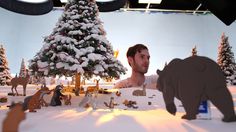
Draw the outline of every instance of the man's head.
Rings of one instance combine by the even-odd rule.
[[[149,59],[150,57],[148,49],[145,45],[141,44],[137,44],[129,48],[126,55],[128,60],[129,65],[131,66],[133,71],[138,72],[143,74],[147,73],[149,66]]]

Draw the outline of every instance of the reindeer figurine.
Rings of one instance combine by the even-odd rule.
[[[132,94],[134,95],[132,96],[146,96],[146,84],[143,84],[143,89],[141,90],[134,90]]]
[[[87,87],[87,91],[91,92],[98,93],[99,87],[99,83],[100,79],[96,79],[96,85],[94,86],[89,86]]]
[[[29,81],[30,77],[30,76],[27,71],[26,76],[27,77],[17,77],[17,76],[11,79],[11,82],[12,88],[11,88],[13,96],[15,95],[13,91],[14,88],[17,96],[19,95],[16,88],[17,88],[18,85],[22,85],[23,87],[23,96],[26,96],[26,87]]]

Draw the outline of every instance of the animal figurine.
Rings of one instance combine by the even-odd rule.
[[[18,130],[20,123],[24,120],[25,120],[26,117],[22,107],[23,107],[22,104],[18,103],[13,105],[12,106],[8,113],[7,114],[6,118],[3,121],[2,128],[2,132],[18,132]]]
[[[123,104],[129,108],[132,108],[137,109],[138,107],[137,105],[136,107],[137,103],[136,101],[129,100],[125,100],[124,99]]]
[[[71,105],[71,98],[72,98],[70,94],[69,95],[65,95],[63,98],[65,106],[66,105]]]
[[[212,60],[206,57],[197,56],[193,56],[182,60],[180,59],[173,59],[168,65],[164,67],[163,71],[157,70],[159,77],[157,81],[158,86],[158,90],[162,92],[167,111],[175,116],[176,111],[176,107],[174,103],[174,99],[175,97],[181,101],[186,112],[186,114],[182,116],[183,119],[187,119],[189,120],[196,119],[196,115],[198,114],[198,109],[200,105],[200,102],[204,101],[209,100],[217,107],[224,116],[222,121],[227,122],[232,122],[236,121],[236,118],[234,110],[234,106],[232,96],[227,88],[226,84],[226,80],[224,75],[218,64]]]
[[[99,83],[100,79],[96,79],[96,85],[94,86],[89,86],[87,87],[87,91],[92,92],[97,92],[98,94],[99,88]]]
[[[29,96],[24,99],[23,108],[24,111],[28,109],[29,109],[29,112],[36,112],[35,108],[36,109],[40,109],[41,107],[41,101],[43,100],[43,96],[41,95],[46,94],[48,94],[52,91],[50,90],[46,87],[42,87],[41,89],[37,91],[34,95],[30,96]]]
[[[26,87],[29,81],[30,77],[30,74],[29,76],[28,71],[25,77],[17,77],[17,76],[11,79],[11,83],[12,87],[11,90],[13,95],[18,95],[17,96],[19,95],[16,88],[17,88],[18,85],[22,85],[23,87],[23,96],[26,96]],[[15,89],[16,94],[14,94],[13,88],[14,89]]]
[[[62,94],[61,91],[63,89],[63,85],[57,85],[54,91],[50,104],[52,106],[61,106],[62,102],[61,104],[61,100],[65,95]]]
[[[6,103],[8,99],[6,98],[8,97],[0,97],[0,103]]]
[[[99,87],[98,93],[101,94],[112,94],[112,92],[105,88],[106,89],[100,88]]]
[[[48,95],[51,94],[52,91],[54,91],[54,89],[51,90],[49,90],[49,88],[48,87],[46,87],[46,85],[44,85],[41,87],[41,90],[43,88],[47,89],[45,91],[42,91],[41,95],[40,95],[39,102],[40,102],[40,106],[42,106],[42,107],[45,106],[45,107],[48,107],[49,104],[44,100],[44,96],[48,94]],[[49,91],[48,90],[49,90]]]
[[[113,107],[117,105],[118,105],[118,104],[114,102],[114,97],[111,97],[110,100],[109,104],[106,102],[104,102],[105,106],[111,109],[115,108]]]
[[[79,104],[79,107],[82,107],[87,108],[91,106],[92,104],[93,98],[92,100],[93,97],[91,92],[87,91],[86,92],[84,97]]]
[[[144,83],[142,88],[144,89],[140,90],[134,90],[132,94],[134,96],[146,96],[146,83],[145,85]]]
[[[117,91],[116,94],[116,96],[120,97],[121,96],[121,92],[119,91]]]

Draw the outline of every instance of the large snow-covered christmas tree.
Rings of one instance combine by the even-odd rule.
[[[12,78],[9,71],[8,62],[6,58],[5,52],[5,48],[4,50],[3,45],[0,45],[0,85],[7,85],[5,84],[9,85],[11,78]]]
[[[218,49],[218,57],[217,61],[219,65],[223,71],[225,76],[226,76],[227,82],[228,84],[232,84],[232,80],[233,81],[231,76],[235,74],[235,63],[234,54],[231,50],[232,48],[229,43],[228,38],[224,33],[223,33],[221,37],[221,39]]]
[[[112,77],[119,78],[120,74],[125,74],[126,68],[122,65],[120,61],[116,59],[113,55],[113,48],[105,36],[106,35],[102,25],[102,23],[98,17],[98,8],[94,0],[69,0],[62,15],[58,21],[52,33],[44,39],[44,44],[40,51],[36,55],[31,61],[30,59],[29,67],[30,71],[35,75],[40,76],[52,76],[59,75],[72,76],[79,72],[82,75],[87,78],[93,77],[93,75],[103,77],[101,78]]]

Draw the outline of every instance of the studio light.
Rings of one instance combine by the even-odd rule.
[[[0,7],[1,7],[14,12],[27,15],[42,15],[47,13],[51,11],[53,7],[53,3],[52,0],[0,0]]]
[[[47,1],[49,0],[17,0],[20,1],[28,3],[42,3]]]
[[[162,0],[139,0],[138,2],[142,4],[150,3],[153,4],[160,4]]]

